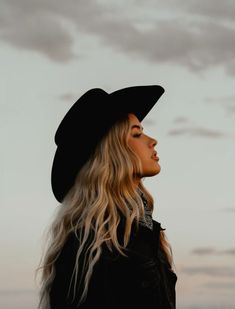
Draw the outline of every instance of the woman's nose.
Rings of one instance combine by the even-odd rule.
[[[158,143],[156,139],[152,138],[151,139],[150,145],[153,147],[155,147],[157,144]]]

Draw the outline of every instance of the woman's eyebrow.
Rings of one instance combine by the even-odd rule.
[[[132,125],[131,128],[131,129],[136,128],[141,129],[143,132],[144,128],[140,126],[135,124],[136,125]]]

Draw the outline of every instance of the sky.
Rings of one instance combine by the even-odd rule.
[[[155,203],[153,217],[162,224],[172,247],[177,276],[177,309],[235,309],[235,195],[234,191],[235,173],[235,2],[227,0],[166,0],[162,1],[144,0],[116,1],[94,0],[78,1],[20,0],[0,0],[0,68],[0,129],[1,144],[0,157],[0,205],[1,209],[0,226],[1,263],[0,272],[0,308],[36,309],[38,284],[33,275],[39,263],[44,243],[44,233],[59,206],[51,190],[50,176],[52,163],[55,151],[54,134],[62,118],[77,99],[90,88],[101,87],[108,93],[127,86],[160,84],[166,91],[142,123],[146,133],[156,138],[158,142],[156,149],[159,155],[161,170],[158,175],[144,179],[144,183],[154,198]]]

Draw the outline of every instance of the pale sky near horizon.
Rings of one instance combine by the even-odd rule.
[[[232,309],[235,305],[235,192],[234,188],[235,176],[235,2],[212,0],[119,1],[89,0],[85,2],[73,1],[0,0],[0,37],[1,89],[0,96],[1,144],[0,189],[1,225],[0,242],[1,247],[0,292],[0,308],[14,309],[14,301],[22,309],[31,309],[26,291],[35,290],[34,271],[38,265],[42,248],[43,233],[59,206],[51,190],[50,178],[51,166],[55,150],[54,134],[62,118],[74,102],[87,90],[94,87],[100,87],[109,92],[124,87],[136,85],[161,84],[166,91],[142,123],[146,132],[158,140],[157,150],[160,158],[161,171],[157,176],[143,180],[155,200],[154,218],[162,224],[172,245],[178,278],[177,285],[177,301],[179,309],[200,308]],[[25,294],[18,299],[20,291]]]

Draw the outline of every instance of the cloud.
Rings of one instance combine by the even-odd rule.
[[[222,252],[224,254],[235,255],[235,248],[231,249],[225,250]]]
[[[175,118],[174,123],[180,124],[184,123],[182,124],[189,122],[190,121],[189,118],[182,116]]]
[[[70,93],[66,93],[61,95],[58,97],[59,100],[69,102],[71,104],[76,103],[74,102],[78,99],[77,96],[75,100],[75,95],[73,95]]]
[[[14,0],[4,1],[2,2],[0,14],[0,24],[1,30],[0,35],[0,39],[18,48],[30,50],[45,55],[52,60],[62,62],[66,61],[75,57],[71,49],[73,43],[73,39],[56,14],[52,14],[49,9],[49,6],[45,8],[45,1],[40,2],[23,0],[19,2]]]
[[[224,137],[227,135],[222,132],[216,130],[212,130],[207,128],[199,127],[188,127],[186,128],[178,128],[168,131],[168,135],[174,136],[185,135],[195,136],[207,138],[211,138],[215,139]]]
[[[220,250],[210,247],[198,247],[200,248],[196,248],[191,251],[192,254],[203,256],[201,255],[235,255],[235,248],[232,248],[224,250]]]
[[[224,289],[226,290],[231,289],[235,289],[235,282],[233,281],[221,281],[217,282],[211,281],[213,282],[208,282],[203,285],[206,287],[212,289]]]
[[[71,25],[74,30],[78,41],[84,35],[97,38],[104,46],[131,57],[135,56],[150,62],[179,65],[195,71],[202,71],[211,67],[224,66],[230,74],[235,74],[235,43],[234,38],[235,32],[234,25],[222,23],[220,19],[198,18],[198,14],[206,16],[219,16],[219,10],[215,9],[214,1],[171,1],[167,0],[165,4],[156,4],[155,8],[147,1],[144,5],[144,9],[141,15],[138,11],[138,6],[124,3],[117,5],[99,1],[91,0],[77,2],[72,0],[63,1],[29,0],[5,0],[2,4],[0,14],[0,24],[1,28],[0,39],[18,48],[23,48],[40,53],[57,62],[63,62],[71,60],[76,56],[73,50],[75,37],[71,32]],[[235,8],[235,4],[227,1],[220,3],[216,1],[221,9],[223,18],[232,16]],[[147,29],[144,25],[144,18],[149,25]],[[123,10],[124,14],[120,14]]]
[[[235,271],[234,267],[229,267],[223,266],[225,267],[217,266],[206,266],[202,267],[184,267],[182,270],[183,273],[190,275],[196,275],[201,274],[210,276],[215,277],[230,277],[234,278],[235,276]]]
[[[211,97],[206,98],[206,101],[207,103],[215,105],[215,104],[220,105],[224,108],[226,109],[229,114],[229,115],[234,114],[235,114],[235,96],[233,95],[228,96],[219,98],[215,98]]]
[[[192,253],[198,255],[203,255],[214,254],[216,251],[214,248],[206,247],[202,248],[196,248],[192,250]]]
[[[220,97],[222,98],[215,97],[217,98],[213,97],[210,97],[206,98],[206,102],[210,103],[211,104],[219,104],[224,105],[231,104],[231,103],[235,105],[235,97],[233,94],[232,96]]]
[[[217,19],[218,23],[222,20],[230,21],[228,20],[234,21],[235,11],[235,6],[233,1],[229,0],[219,1],[221,0],[209,0],[203,1],[205,0],[165,0],[161,4],[161,8],[170,9],[174,10],[179,13],[186,12],[195,16],[199,15],[201,17],[212,18],[213,20]],[[140,4],[141,2],[143,6],[149,5],[152,8],[158,8],[160,4],[157,0],[135,0],[136,4]]]
[[[231,213],[235,212],[235,207],[225,207],[227,208],[223,208],[222,211]]]
[[[235,115],[235,106],[228,106],[227,109],[229,113],[234,113]]]
[[[61,0],[56,1],[49,1],[43,0],[39,1],[35,0],[21,0],[20,2],[16,0],[3,0],[1,4],[0,19],[0,24],[1,30],[0,35],[0,39],[10,44],[15,47],[30,50],[42,54],[52,60],[59,62],[66,62],[73,59],[75,55],[72,49],[74,43],[74,39],[68,26],[69,22],[80,24],[91,22],[89,21],[85,22],[86,18],[93,20],[93,17],[100,13],[100,12],[94,1],[87,0],[86,3],[78,5],[77,1],[68,0],[65,2]]]

